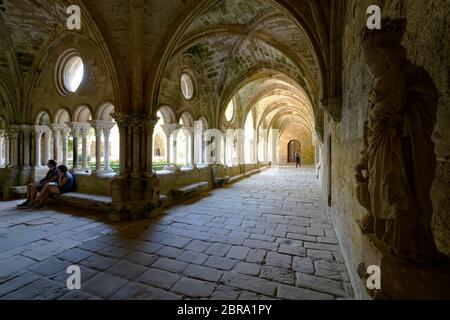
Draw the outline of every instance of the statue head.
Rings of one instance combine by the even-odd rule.
[[[365,28],[362,33],[362,41],[365,59],[371,73],[376,78],[381,77],[401,63],[404,60],[406,60],[406,49],[401,44],[406,27],[406,19],[401,19],[391,20],[387,18],[382,20],[382,29],[376,29],[372,30]]]

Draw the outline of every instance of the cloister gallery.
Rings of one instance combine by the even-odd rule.
[[[450,299],[449,128],[449,44],[450,6],[448,1],[291,0],[91,0],[4,0],[0,2],[0,260],[0,299],[215,299]],[[18,209],[15,204],[27,195],[27,187],[45,177],[49,158],[68,166],[76,181],[76,191],[52,197],[43,209]],[[76,264],[85,275],[81,290],[66,289],[66,267]],[[381,30],[367,29],[367,7],[379,4],[383,18]],[[381,270],[381,285],[368,286],[369,269],[374,266]],[[79,28],[68,29],[69,7],[78,9]]]

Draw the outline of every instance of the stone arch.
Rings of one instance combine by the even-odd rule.
[[[86,105],[81,105],[77,107],[73,113],[72,120],[75,122],[83,122],[85,123],[91,120],[92,120],[92,115],[93,113],[90,107]]]
[[[338,56],[338,53],[334,52],[335,46],[331,47],[328,32],[328,24],[324,17],[321,7],[316,4],[312,5],[307,9],[311,11],[309,15],[300,14],[296,6],[288,2],[280,2],[272,0],[268,0],[269,5],[281,11],[284,15],[292,20],[306,35],[314,52],[314,58],[317,64],[319,70],[320,84],[320,100],[327,102],[330,92],[340,96],[340,92],[333,92],[338,90],[340,86],[336,84],[336,90],[328,90],[329,82],[327,72],[329,68],[328,64],[331,56]],[[176,49],[178,43],[192,22],[201,15],[203,11],[210,7],[215,2],[211,0],[204,0],[197,3],[191,7],[189,12],[180,18],[173,29],[167,35],[165,39],[157,50],[157,57],[150,67],[146,74],[146,83],[145,90],[149,103],[146,107],[147,111],[154,109],[158,99],[158,94],[165,69]],[[332,17],[333,23],[340,18],[337,14]],[[330,4],[329,7],[334,10],[338,4]],[[333,67],[339,67],[339,63],[335,63]],[[327,49],[323,51],[323,46]],[[332,59],[333,62],[338,59]]]
[[[6,129],[7,123],[5,117],[2,115],[0,115],[0,130],[4,130]]]
[[[199,117],[197,121],[201,122],[203,126],[204,131],[205,130],[209,129],[209,123],[208,119],[204,116],[200,116],[202,117]]]
[[[302,144],[301,146],[301,142],[296,139],[295,139],[288,141],[287,153],[288,151],[287,158],[287,162],[290,163],[295,163],[295,154],[296,150],[301,150]]]
[[[36,53],[33,60],[32,70],[42,70],[56,49],[66,41],[72,38],[77,39],[82,39],[91,42],[93,47],[98,48],[98,53],[104,63],[112,83],[114,99],[116,105],[125,105],[126,98],[125,95],[127,85],[124,69],[121,63],[122,60],[114,47],[110,45],[111,41],[107,41],[108,33],[105,28],[101,23],[97,23],[93,16],[95,11],[93,7],[88,5],[87,1],[79,0],[73,0],[73,4],[80,6],[83,16],[83,32],[68,32],[63,23],[52,36],[47,38]],[[34,72],[27,82],[27,86],[24,89],[24,108],[26,114],[32,109],[32,97],[33,91],[39,81],[42,74],[41,72]],[[101,15],[95,15],[97,18]]]
[[[19,113],[14,111],[14,105],[12,97],[8,88],[2,80],[1,78],[0,81],[0,106],[4,107],[6,112],[3,115],[5,119],[9,123],[14,123]]]
[[[182,121],[185,127],[194,127],[194,119],[190,112],[186,111],[185,111],[181,114],[180,118],[180,122]]]
[[[176,117],[175,113],[171,107],[167,106],[160,106],[156,113],[155,114],[159,112],[163,119],[164,124],[175,123],[176,121]]]
[[[96,120],[111,121],[113,121],[113,119],[111,115],[115,111],[115,107],[113,103],[109,102],[105,102],[107,103],[102,103],[99,107],[96,112]]]
[[[54,123],[57,124],[66,124],[71,121],[71,117],[70,112],[67,108],[63,107],[64,108],[61,108],[55,113],[54,118]]]
[[[4,116],[0,115],[0,167],[2,167],[6,165],[8,161],[8,150],[6,135],[7,124],[6,119]]]
[[[49,126],[52,122],[52,118],[49,111],[45,110],[38,112],[36,117],[35,118],[35,124],[41,126]]]

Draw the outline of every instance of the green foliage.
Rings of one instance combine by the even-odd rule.
[[[159,170],[163,170],[166,165],[166,162],[154,162],[153,165],[153,170],[157,171]],[[113,171],[118,172],[119,170],[119,161],[115,160],[117,161],[110,161],[110,166]],[[89,163],[89,167],[92,171],[95,170],[96,166],[95,161],[90,161]],[[68,165],[69,167],[73,167],[73,162],[72,160],[68,160]],[[102,160],[101,164],[101,168],[105,167],[104,166],[104,162]]]

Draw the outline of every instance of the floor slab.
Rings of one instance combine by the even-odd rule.
[[[0,299],[159,299],[218,298],[241,299],[352,299],[353,293],[332,224],[321,201],[319,186],[313,168],[276,167],[222,189],[216,189],[167,209],[157,219],[118,223],[111,222],[103,215],[72,208],[48,208],[41,210],[20,210],[15,208],[15,202],[0,202]],[[82,275],[81,291],[65,290],[67,277],[63,269],[72,264],[79,265]]]

